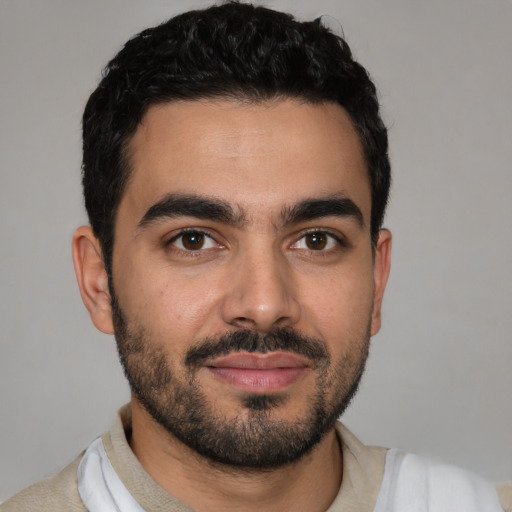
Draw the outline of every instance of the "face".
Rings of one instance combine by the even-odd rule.
[[[118,210],[113,258],[114,320],[119,352],[137,402],[173,435],[205,457],[227,464],[257,467],[277,466],[297,459],[310,450],[332,426],[355,391],[366,360],[370,336],[379,329],[380,301],[387,271],[385,240],[373,252],[370,234],[370,188],[361,145],[347,114],[337,104],[309,105],[290,100],[277,103],[247,105],[226,101],[180,102],[150,107],[131,141],[130,152],[133,171]]]

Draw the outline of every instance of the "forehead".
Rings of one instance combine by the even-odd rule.
[[[132,171],[118,213],[140,219],[147,209],[165,194],[176,193],[213,196],[255,215],[263,216],[310,197],[331,196],[335,194],[348,195],[362,210],[365,220],[370,216],[370,188],[366,165],[360,140],[347,113],[337,103],[313,104],[292,100],[254,104],[223,100],[175,102],[152,106],[143,118],[128,146]]]

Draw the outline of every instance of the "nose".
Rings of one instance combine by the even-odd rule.
[[[284,256],[276,255],[272,250],[261,250],[257,253],[253,252],[249,255],[239,255],[237,263],[232,267],[222,306],[222,314],[224,322],[238,328],[252,329],[261,332],[266,332],[275,327],[289,327],[297,323],[300,317],[300,306],[294,290],[293,272]]]

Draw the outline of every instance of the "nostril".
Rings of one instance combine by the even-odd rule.
[[[289,327],[290,323],[290,318],[284,316],[280,316],[277,320],[264,322],[265,321],[257,321],[253,319],[246,317],[237,317],[233,319],[230,323],[231,325],[240,329],[245,329],[252,330],[260,332],[266,332],[273,328],[278,328]]]
[[[293,292],[293,279],[287,279],[272,266],[265,273],[262,269],[257,276],[248,276],[246,272],[240,273],[222,297],[220,304],[220,313],[225,324],[240,328],[255,330],[259,332],[266,332],[274,327],[288,327],[297,323],[300,317],[300,305]]]
[[[290,318],[285,316],[282,316],[275,321],[275,326],[278,327],[282,327],[289,324],[290,322]]]
[[[237,317],[233,319],[231,323],[236,326],[238,327],[249,328],[254,328],[256,324],[256,322],[252,319],[245,317]]]

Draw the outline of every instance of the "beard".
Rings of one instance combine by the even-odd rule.
[[[298,461],[309,452],[334,426],[338,417],[343,413],[357,391],[367,361],[370,340],[369,325],[364,336],[348,344],[349,352],[333,363],[324,342],[288,328],[277,328],[263,334],[249,330],[239,330],[214,338],[207,338],[193,344],[182,361],[185,374],[172,368],[163,344],[151,338],[142,326],[130,326],[115,297],[112,306],[116,341],[121,363],[133,394],[143,407],[159,425],[184,444],[212,463],[249,470],[262,470],[275,468]],[[308,406],[300,417],[288,420],[272,417],[272,412],[289,399],[286,393],[248,394],[241,400],[242,409],[231,417],[220,416],[209,402],[196,378],[197,371],[206,365],[208,360],[235,352],[265,353],[278,350],[295,353],[308,359],[316,377],[315,386],[307,400]]]

